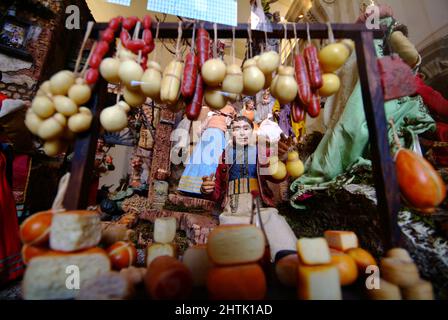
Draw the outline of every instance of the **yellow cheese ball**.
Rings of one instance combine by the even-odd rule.
[[[45,142],[43,148],[45,154],[51,157],[55,156],[63,152],[65,148],[65,143],[58,139],[54,139],[56,140],[50,140]]]
[[[108,57],[110,58],[106,58],[101,62],[99,70],[101,75],[104,79],[110,83],[118,84],[120,82],[120,78],[118,73],[120,65],[120,60],[116,58],[112,58]]]
[[[127,60],[122,62],[121,61],[120,66],[118,72],[119,77],[124,84],[129,88],[136,87],[132,85],[132,81],[140,81],[142,77],[144,72],[142,67],[136,62],[131,60]]]
[[[258,67],[265,75],[267,74],[271,74],[279,67],[280,63],[280,56],[277,52],[273,51],[267,51],[260,55],[256,62]]]
[[[31,110],[38,116],[43,119],[44,119],[48,118],[54,114],[56,110],[52,100],[46,96],[36,96],[33,100],[31,106]]]
[[[204,95],[205,101],[208,106],[213,109],[222,109],[227,103],[227,99],[220,90],[207,88]]]
[[[28,129],[29,131],[35,135],[37,135],[38,131],[39,128],[43,121],[43,119],[38,116],[30,109],[29,109],[26,114],[25,119],[25,125]]]
[[[333,43],[323,48],[319,53],[319,60],[323,71],[328,73],[333,72],[337,70],[344,65],[348,58],[350,54],[350,52],[346,45],[339,43]]]
[[[77,83],[73,85],[69,89],[68,93],[68,97],[79,106],[83,105],[89,101],[91,96],[91,90],[90,88],[87,84],[83,83]]]
[[[53,99],[56,110],[58,112],[65,116],[70,116],[75,114],[78,110],[78,108],[74,101],[69,98],[65,96],[60,95],[56,95]]]
[[[72,132],[77,133],[83,132],[88,130],[90,127],[93,117],[92,113],[91,113],[90,109],[89,109],[85,107],[80,107],[79,109],[79,113],[76,114],[72,116],[68,119],[68,127]]]
[[[146,100],[146,96],[145,96],[138,90],[139,91],[129,90],[126,86],[123,90],[123,97],[126,102],[132,107],[138,107],[142,105]]]
[[[286,168],[286,169],[288,173],[292,178],[296,179],[303,175],[305,170],[304,167],[304,165],[302,161],[298,159],[291,161],[287,161]]]
[[[50,78],[50,89],[52,94],[57,95],[66,95],[69,89],[75,82],[75,77],[72,71],[64,70],[57,73]]]
[[[339,77],[336,75],[331,73],[327,73],[322,76],[323,81],[323,85],[319,90],[319,95],[322,97],[328,97],[333,95],[339,91],[341,84]]]
[[[208,86],[215,87],[220,85],[223,81],[226,75],[226,67],[224,62],[220,59],[211,59],[206,61],[202,67],[201,72],[204,81]]]

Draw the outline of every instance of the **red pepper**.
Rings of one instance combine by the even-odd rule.
[[[107,28],[102,34],[101,39],[109,43],[111,43],[115,38],[115,31],[113,29],[109,28]]]
[[[198,74],[198,58],[193,52],[189,52],[185,59],[185,65],[183,73],[183,77],[181,90],[183,98],[189,98],[193,96],[195,92],[196,79]]]
[[[95,69],[91,68],[89,69],[88,69],[85,75],[85,79],[88,85],[89,84],[94,84],[97,82],[99,75],[98,69]]]
[[[322,73],[320,67],[318,56],[318,52],[317,48],[313,45],[308,45],[304,50],[304,55],[307,66],[310,83],[311,89],[316,90],[320,89],[323,85]]]

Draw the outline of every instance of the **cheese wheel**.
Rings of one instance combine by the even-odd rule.
[[[205,286],[206,282],[207,276],[208,271],[212,265],[209,259],[207,252],[207,245],[197,245],[187,249],[184,253],[182,261],[192,273],[193,281],[194,286]]]
[[[331,263],[338,268],[340,281],[341,286],[351,285],[357,280],[358,276],[358,269],[357,265],[352,257],[347,254],[335,250],[331,250]]]
[[[24,244],[21,249],[22,261],[26,264],[28,264],[32,258],[44,255],[50,252],[51,250],[47,248],[43,247],[38,247],[26,244]]]
[[[257,93],[263,89],[265,84],[265,76],[261,70],[257,66],[257,62],[253,59],[249,59],[244,63],[243,68],[243,76],[244,90],[244,94],[251,96],[255,95]]]
[[[378,289],[371,289],[367,291],[369,298],[373,300],[402,300],[401,295],[399,287],[394,284],[387,281],[383,279],[380,279],[380,288]]]
[[[336,231],[330,230],[324,232],[325,239],[327,240],[329,247],[337,250],[344,251],[352,248],[356,248],[359,246],[357,237],[355,233],[350,231]]]
[[[185,265],[173,257],[165,256],[159,256],[149,265],[144,281],[146,289],[151,298],[157,300],[163,300],[167,299],[171,300],[176,299],[184,299],[188,297],[192,291],[193,281],[191,273]]]
[[[214,267],[209,270],[207,278],[207,287],[210,298],[216,300],[259,300],[264,299],[267,289],[265,275],[259,264],[248,264],[246,265],[229,266],[219,267]]]
[[[176,234],[177,226],[177,221],[175,217],[164,217],[162,218],[157,218],[154,223],[154,241],[158,243],[169,243],[173,242]]]
[[[51,249],[67,252],[89,248],[98,245],[101,239],[101,226],[100,215],[95,211],[75,210],[54,214],[52,221],[50,235],[50,245]]]
[[[313,265],[326,264],[331,262],[331,257],[329,248],[327,242],[324,238],[302,238],[297,241],[297,249],[299,258],[302,263],[309,265]]]
[[[237,95],[241,94],[244,88],[243,78],[243,74],[241,69],[239,65],[233,64],[227,67],[226,71],[226,75],[222,83],[222,90],[225,92],[237,94]]]
[[[26,270],[22,284],[23,299],[29,300],[74,299],[80,290],[75,290],[76,280],[74,276],[73,281],[67,281],[70,275],[74,275],[79,271],[79,287],[82,288],[87,280],[95,278],[99,275],[110,271],[110,261],[105,251],[99,248],[93,248],[81,251],[74,253],[68,253],[51,251],[44,255],[33,258],[29,263]],[[67,287],[67,283],[73,284],[73,288]]]
[[[307,266],[299,263],[298,272],[298,298],[304,300],[342,300],[342,294],[338,270],[336,266],[332,265]]]
[[[100,275],[85,282],[81,288],[77,297],[78,300],[123,300],[132,298],[134,296],[135,292],[133,283],[123,275],[118,272],[109,272]]]
[[[297,287],[297,275],[299,262],[299,258],[296,254],[292,254],[284,257],[277,262],[275,266],[275,271],[278,279],[282,285],[289,287]]]
[[[32,215],[25,220],[23,222],[20,227],[20,236],[22,243],[37,246],[46,246],[49,241],[50,229],[52,221],[53,213],[50,209],[50,211],[46,211],[37,213]]]
[[[419,280],[419,282],[418,282],[412,286],[400,289],[402,294],[404,300],[434,300],[434,296],[432,284],[430,282],[423,280]]]
[[[107,248],[107,252],[111,261],[113,269],[119,270],[129,267],[136,264],[137,260],[137,251],[134,245],[130,242],[123,241],[119,241]]]
[[[131,267],[122,269],[120,270],[120,274],[121,274],[125,277],[132,283],[135,285],[138,285],[143,282],[147,269],[145,268],[140,268],[132,266]]]
[[[380,268],[382,277],[386,280],[401,287],[407,287],[415,285],[420,280],[419,273],[417,266],[413,263],[405,261],[395,258],[383,258],[380,262]]]
[[[361,274],[365,274],[366,268],[369,266],[373,265],[377,266],[377,263],[374,257],[367,251],[361,248],[354,248],[350,249],[346,252],[355,262],[358,268],[359,273]]]
[[[410,255],[408,251],[402,248],[392,248],[394,249],[390,249],[386,254],[386,257],[397,258],[403,261],[409,262],[412,263],[414,262]]]
[[[253,225],[225,225],[215,228],[209,235],[207,244],[207,252],[212,262],[219,265],[230,265],[256,262],[263,257],[265,250],[265,239],[261,230]]]
[[[165,256],[176,257],[176,251],[175,247],[171,244],[164,244],[154,243],[149,246],[148,247],[146,253],[146,266],[149,266],[155,258],[162,256]]]

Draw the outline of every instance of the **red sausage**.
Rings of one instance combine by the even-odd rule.
[[[321,108],[320,103],[320,97],[317,92],[313,92],[312,94],[310,103],[307,108],[307,113],[311,116],[309,117],[315,118],[319,116]]]
[[[134,27],[139,19],[136,17],[134,15],[123,20],[122,24],[125,29],[129,31],[130,30]]]
[[[113,29],[109,28],[107,28],[102,34],[101,39],[109,43],[110,43],[114,40],[115,36],[115,31]]]
[[[306,106],[310,103],[311,96],[311,92],[310,83],[305,60],[302,55],[296,53],[295,58],[295,72],[296,80],[298,84],[298,95],[302,104]]]
[[[304,120],[305,118],[305,107],[302,103],[300,99],[296,99],[292,102],[291,107],[292,118],[294,122],[298,123]]]
[[[141,39],[136,39],[134,40],[129,40],[125,46],[125,47],[131,51],[136,54],[138,54],[138,51],[142,50],[144,48],[145,44],[145,42]]]
[[[122,20],[122,17],[118,17],[111,19],[109,23],[108,27],[115,31],[118,29]]]
[[[318,56],[318,52],[317,48],[313,45],[308,45],[304,50],[304,55],[307,66],[309,77],[311,89],[315,90],[320,89],[323,85],[323,81]]]
[[[199,57],[199,68],[202,68],[203,64],[209,59],[210,55],[210,38],[208,33],[205,29],[201,28],[197,30],[197,35],[196,44],[197,50]]]
[[[125,48],[128,42],[129,40],[130,42],[130,35],[128,31],[124,29],[123,28],[120,34],[120,38],[121,42],[122,43]]]
[[[94,54],[98,55],[102,57],[104,57],[107,53],[109,50],[109,43],[103,40],[101,40],[97,45],[95,49]]]
[[[145,29],[143,32],[143,39],[146,45],[150,45],[153,41],[153,37],[152,33],[150,29]]]
[[[86,73],[85,75],[85,79],[87,83],[88,84],[94,84],[98,80],[99,74],[98,69],[89,68]]]
[[[143,19],[143,20],[142,24],[144,29],[146,29],[150,30],[152,22],[151,16],[149,15],[145,15]]]
[[[183,98],[191,98],[194,94],[198,71],[198,58],[193,52],[189,52],[185,59],[185,63],[182,84],[181,90]]]
[[[89,66],[92,68],[97,69],[101,63],[102,59],[102,57],[97,54],[93,54],[90,59],[89,62]]]
[[[204,93],[203,82],[202,78],[200,74],[198,74],[196,80],[195,92],[193,97],[189,104],[187,105],[186,110],[186,115],[189,120],[193,121],[197,120],[200,114],[202,108],[203,96]]]

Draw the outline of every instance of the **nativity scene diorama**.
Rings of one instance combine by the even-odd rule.
[[[139,16],[116,16],[103,23],[86,22],[73,43],[66,43],[65,59],[49,74],[43,69],[29,98],[0,89],[0,243],[0,298],[19,299],[187,299],[196,297],[223,300],[297,299],[309,300],[371,299],[376,300],[422,300],[447,299],[448,222],[446,198],[447,94],[433,89],[421,71],[425,59],[410,39],[410,28],[398,20],[387,0],[380,4],[357,1],[360,12],[354,20],[331,22],[332,5],[317,1],[303,12],[291,4],[286,18],[273,10],[277,1],[246,1],[252,22],[229,26],[181,17],[166,22],[167,14],[149,13]],[[66,266],[76,264],[83,275],[80,290],[68,290],[65,284]],[[46,30],[28,43],[36,66],[55,53],[50,45],[46,56],[39,53],[32,42],[48,36]],[[380,287],[371,289],[364,286],[371,267],[381,271]],[[50,12],[65,9],[58,3],[47,8],[44,20],[52,20]],[[380,28],[372,30],[365,26],[373,18],[377,18]],[[10,81],[12,71],[4,69],[1,81]],[[3,35],[11,35],[14,30],[6,21]]]

